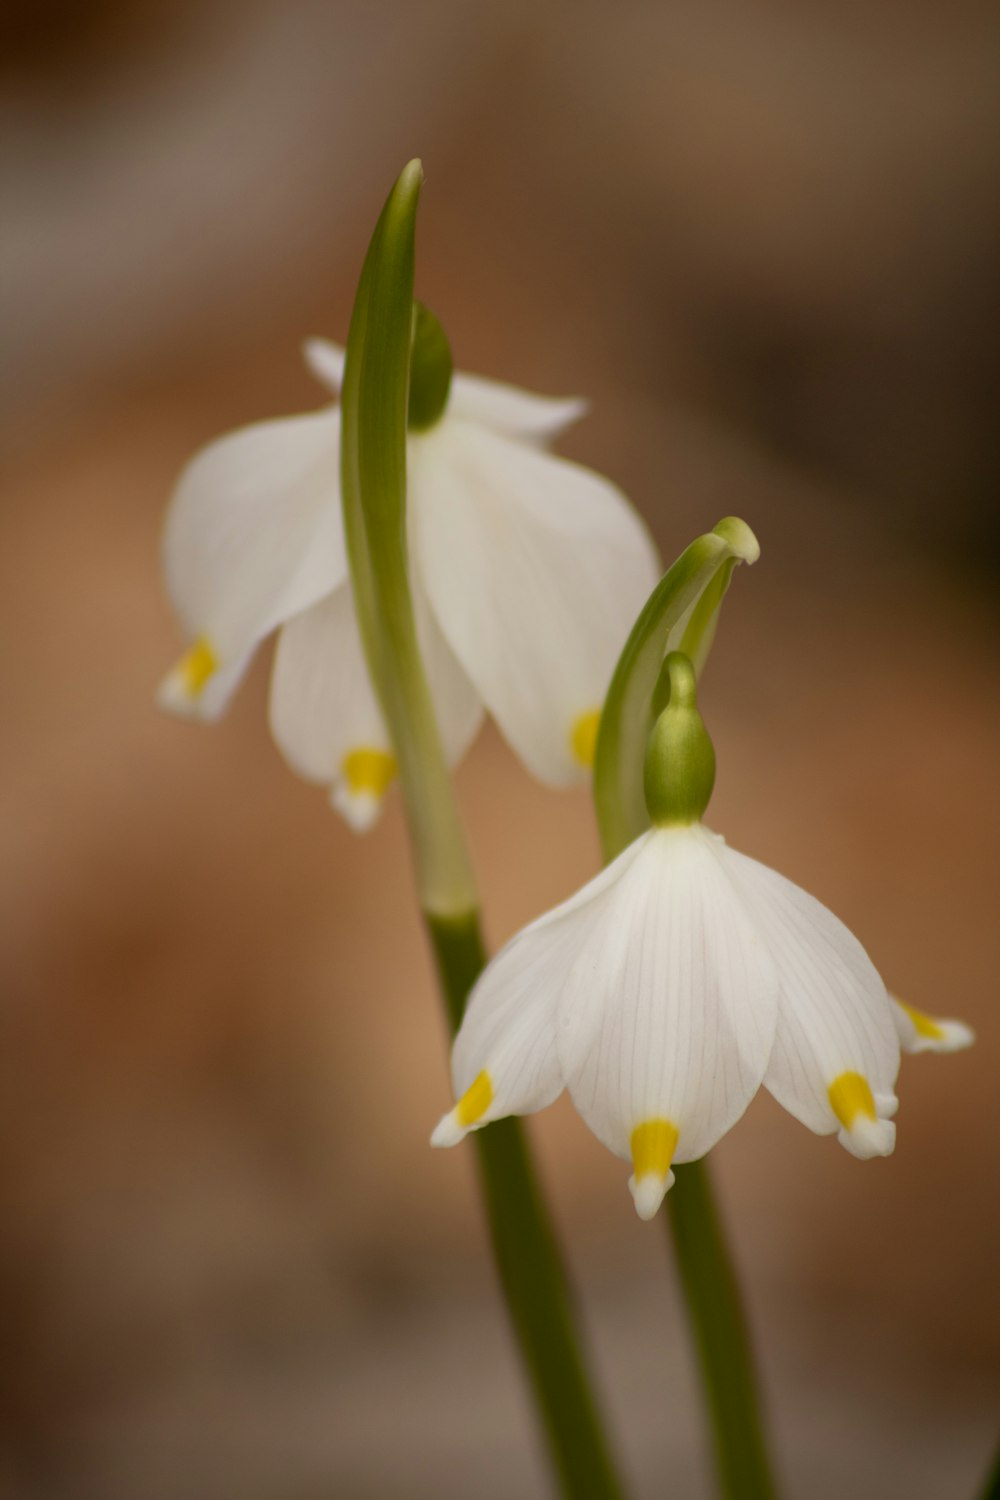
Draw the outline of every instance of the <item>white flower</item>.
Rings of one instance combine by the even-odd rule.
[[[575,896],[522,931],[491,962],[474,989],[452,1053],[456,1104],[434,1131],[433,1144],[449,1146],[493,1118],[541,1110],[566,1088],[587,1125],[610,1150],[634,1164],[630,1186],[640,1217],[652,1218],[673,1180],[670,1164],[700,1158],[737,1122],[762,1083],[789,1112],[817,1134],[833,1134],[856,1157],[867,1158],[892,1152],[900,1047],[964,1045],[972,1034],[958,1023],[933,1021],[894,1003],[860,943],[828,909],[778,873],[726,846],[724,840],[695,821],[686,826],[655,826]]]
[[[544,451],[543,445],[583,413],[583,402],[542,398],[479,378],[455,375],[444,415],[431,429],[408,435],[408,507],[412,581],[421,643],[449,762],[459,759],[477,732],[484,704],[528,769],[548,784],[565,785],[585,775],[592,758],[597,716],[618,653],[660,570],[645,528],[620,492],[604,478]],[[211,721],[223,711],[263,637],[280,627],[271,686],[270,717],[273,734],[290,764],[303,776],[330,787],[333,802],[356,827],[372,821],[396,768],[366,672],[351,597],[339,499],[339,411],[333,406],[317,413],[259,424],[228,435],[203,450],[183,472],[167,515],[163,550],[168,590],[191,645],[160,687],[160,704],[176,712]],[[312,369],[337,393],[343,376],[343,351],[315,340],[305,350]]]

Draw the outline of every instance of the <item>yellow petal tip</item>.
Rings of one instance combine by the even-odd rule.
[[[927,1040],[937,1042],[943,1041],[945,1036],[944,1027],[933,1018],[902,1001],[897,1001],[911,1021],[918,1036]]]
[[[677,1127],[670,1121],[664,1118],[655,1118],[639,1124],[631,1133],[630,1146],[635,1176],[637,1182],[650,1175],[664,1179],[669,1172],[677,1144],[679,1133]]]
[[[207,705],[203,702],[204,690],[219,668],[220,662],[208,639],[202,636],[197,639],[174,665],[160,684],[157,693],[157,701],[162,709],[185,717],[214,718],[220,705]]]
[[[464,1129],[470,1128],[481,1120],[493,1102],[494,1094],[491,1077],[488,1071],[482,1070],[458,1102],[454,1112],[457,1123]]]
[[[369,796],[379,799],[384,796],[397,773],[397,763],[395,757],[388,751],[378,748],[361,746],[349,751],[342,760],[341,771],[344,783],[349,794],[355,797]]]
[[[570,747],[574,760],[582,767],[590,769],[594,763],[600,718],[600,709],[593,709],[578,716],[572,726],[570,734]]]
[[[431,1137],[431,1145],[435,1147],[450,1147],[460,1142],[469,1131],[484,1122],[484,1118],[494,1099],[494,1090],[489,1072],[484,1070],[479,1073],[451,1111],[441,1118]]]
[[[893,1095],[879,1095],[883,1106],[881,1114],[868,1080],[857,1072],[849,1071],[839,1075],[829,1086],[828,1097],[831,1109],[842,1127],[838,1137],[842,1145],[855,1157],[864,1159],[891,1154],[895,1143],[895,1124],[884,1116],[895,1111],[896,1101]]]
[[[875,1102],[869,1082],[857,1072],[843,1072],[829,1085],[828,1094],[830,1106],[843,1128],[849,1131],[860,1116],[873,1121],[878,1117]]]
[[[188,697],[194,700],[199,698],[208,681],[218,669],[218,659],[210,643],[205,636],[198,637],[176,665],[173,675]]]
[[[655,1118],[639,1124],[631,1133],[630,1146],[634,1171],[629,1187],[638,1216],[645,1221],[652,1220],[674,1180],[671,1165],[677,1145],[679,1133],[674,1123],[664,1118]]]
[[[929,1051],[948,1052],[960,1050],[973,1044],[975,1037],[973,1030],[965,1023],[957,1020],[933,1017],[896,998],[895,1003],[912,1025],[912,1033],[902,1035],[904,1049],[911,1052]]]

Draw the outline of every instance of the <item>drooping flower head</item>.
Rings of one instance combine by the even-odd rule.
[[[857,1158],[887,1155],[894,1149],[900,1048],[949,1050],[973,1039],[960,1023],[935,1021],[894,1002],[860,943],[826,907],[776,872],[730,848],[700,822],[715,780],[714,752],[697,709],[693,670],[684,655],[668,656],[670,698],[651,735],[645,767],[646,800],[653,826],[578,894],[522,931],[492,961],[473,990],[452,1054],[456,1104],[434,1130],[433,1144],[449,1146],[492,1119],[542,1109],[566,1089],[589,1127],[611,1151],[634,1165],[630,1186],[639,1216],[652,1218],[673,1181],[672,1164],[700,1158],[737,1122],[762,1083],[794,1117],[818,1134],[833,1134]]]
[[[546,451],[546,445],[584,412],[584,402],[537,397],[501,384],[451,372],[451,354],[438,322],[421,308],[415,322],[407,448],[410,567],[420,645],[449,762],[464,754],[488,709],[518,756],[543,782],[562,787],[588,774],[598,715],[611,671],[634,615],[659,573],[656,554],[644,527],[619,490],[603,477]],[[355,619],[342,526],[339,479],[340,413],[335,405],[315,413],[251,426],[212,443],[184,470],[168,510],[163,544],[167,588],[191,644],[159,691],[163,707],[208,721],[222,714],[260,642],[278,629],[269,717],[276,741],[295,771],[330,788],[334,805],[358,828],[372,822],[395,775],[395,762],[365,665]],[[337,396],[343,376],[343,351],[321,340],[305,347],[310,368]]]

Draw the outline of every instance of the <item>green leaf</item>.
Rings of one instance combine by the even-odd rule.
[[[477,898],[416,633],[409,569],[406,512],[406,446],[412,336],[416,214],[424,172],[416,159],[400,173],[378,220],[364,264],[348,335],[342,391],[341,485],[345,532],[356,612],[365,656],[399,768],[422,906],[425,911],[447,916],[475,910]]]

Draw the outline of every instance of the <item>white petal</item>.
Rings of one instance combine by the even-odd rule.
[[[725,849],[725,865],[753,913],[777,971],[780,987],[779,1016],[774,1048],[764,1083],[778,1101],[811,1130],[823,1134],[839,1130],[842,1142],[858,1154],[885,1153],[892,1148],[892,1130],[885,1127],[899,1064],[899,1046],[885,986],[860,943],[837,917],[805,891],[767,867],[735,851]],[[863,1079],[874,1097],[878,1118],[869,1128],[859,1118],[857,1139],[852,1144],[830,1101],[830,1087],[843,1076]]]
[[[298,774],[320,784],[338,788],[343,780],[343,763],[350,752],[365,750],[389,755],[390,745],[369,679],[358,632],[350,584],[345,584],[288,622],[279,633],[271,682],[269,712],[272,733],[287,761]]]
[[[453,767],[462,759],[481,727],[484,715],[482,701],[458,659],[445,638],[431,608],[419,579],[412,577],[413,599],[419,645],[448,764]]]
[[[193,683],[189,664],[192,656],[196,656],[200,648],[197,644],[168,672],[159,685],[156,696],[158,707],[182,718],[196,719],[204,723],[215,722],[223,714],[246,672],[253,657],[253,648],[235,660],[212,671],[201,684],[197,677]]]
[[[456,373],[453,377],[447,411],[451,416],[483,425],[500,434],[542,443],[551,441],[586,413],[589,403],[583,398],[550,398],[530,393],[513,386],[477,376]]]
[[[967,1024],[955,1019],[946,1019],[928,1015],[890,996],[892,1013],[902,1049],[910,1054],[928,1051],[944,1053],[963,1049],[973,1044],[976,1035]]]
[[[306,341],[303,346],[303,354],[307,365],[314,376],[335,396],[339,396],[342,388],[346,353],[344,348],[330,341],[320,338],[313,338]]]
[[[452,1061],[453,1084],[457,1105],[444,1116],[432,1136],[432,1145],[454,1145],[470,1130],[512,1113],[526,1114],[543,1108],[555,1099],[563,1087],[556,1054],[554,997],[581,936],[571,916],[547,926],[544,936],[521,933],[490,965],[474,991],[454,1047]],[[461,1107],[478,1080],[486,1082],[483,1106],[463,1118]]]
[[[452,380],[448,411],[458,417],[482,424],[497,432],[534,441],[549,442],[586,413],[588,403],[582,398],[551,398],[527,392],[511,385],[476,376],[456,373]],[[346,351],[340,346],[323,338],[311,338],[303,346],[303,353],[309,369],[332,394],[339,395],[342,388]]]
[[[280,633],[271,684],[270,719],[273,735],[291,766],[305,778],[331,787],[331,801],[353,827],[362,832],[376,820],[384,795],[395,776],[395,764],[381,714],[367,672],[349,583],[288,622]],[[469,683],[417,593],[418,630],[449,764],[456,762],[465,751],[481,721],[482,709]]]
[[[849,1129],[841,1127],[838,1131],[838,1139],[848,1152],[860,1160],[869,1160],[877,1157],[890,1155],[895,1148],[896,1126],[892,1120],[879,1114],[874,1118],[862,1113],[856,1116]],[[898,1102],[893,1098],[893,1113]]]
[[[653,1219],[675,1179],[672,1170],[663,1177],[651,1173],[645,1174],[639,1179],[632,1177],[628,1182],[638,1216],[646,1222]]]
[[[221,667],[235,662],[277,625],[322,597],[346,577],[346,563],[339,504],[339,414],[330,411],[259,424],[226,436],[200,452],[183,472],[167,513],[164,537],[164,564],[170,597],[191,637],[205,639]]]
[[[613,891],[613,900],[591,920],[587,940],[559,997],[558,1049],[564,1076],[576,1106],[594,1133],[617,1155],[630,1157],[636,1127],[668,1121],[678,1133],[675,1158],[684,1162],[701,1156],[740,1118],[762,1081],[772,1044],[777,1012],[777,981],[754,929],[718,860],[714,837],[698,827],[655,831],[640,840],[641,851]],[[640,1213],[650,1207],[652,1190],[641,1178],[632,1187]]]
[[[457,420],[448,420],[409,447],[414,542],[428,595],[444,634],[513,748],[539,779],[558,786],[582,779],[588,772],[586,727],[593,729],[614,665],[634,620],[659,575],[655,551],[641,522],[618,489],[591,471]]]
[[[609,895],[638,855],[638,842],[568,900],[523,929],[494,957],[474,987],[451,1054],[454,1091],[460,1103],[442,1119],[431,1140],[434,1145],[453,1145],[470,1129],[512,1113],[524,1114],[543,1108],[560,1093],[563,1085],[556,1048],[555,1026],[558,995],[591,926],[607,903]],[[460,1118],[461,1101],[484,1075],[489,1079],[488,1104],[473,1120]]]

